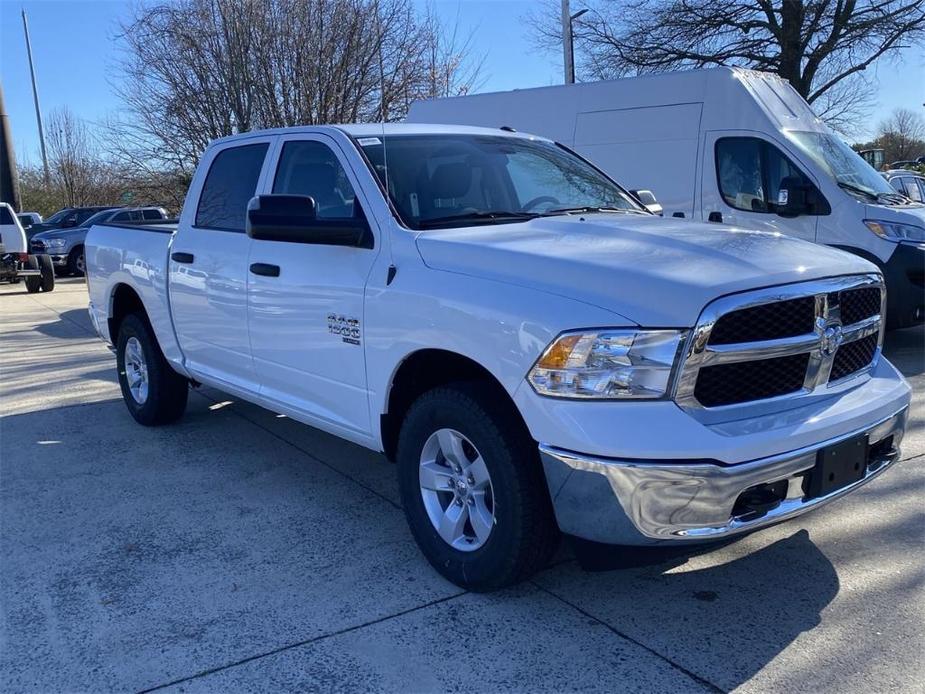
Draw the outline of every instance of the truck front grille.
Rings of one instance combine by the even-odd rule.
[[[881,277],[877,274],[829,279],[771,288],[722,298],[710,304],[704,311],[692,335],[675,391],[675,400],[685,408],[718,408],[789,396],[800,397],[828,388],[829,384],[865,374],[878,358],[882,335],[881,327],[885,296]]]

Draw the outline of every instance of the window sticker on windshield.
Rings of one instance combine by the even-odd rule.
[[[380,139],[376,137],[365,137],[363,138],[358,138],[357,142],[362,146],[369,146],[378,145],[382,144]]]

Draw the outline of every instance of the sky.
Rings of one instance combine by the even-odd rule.
[[[0,0],[0,75],[18,159],[37,163],[40,157],[36,122],[20,11],[24,8],[27,14],[43,115],[60,106],[68,106],[77,116],[90,121],[102,120],[121,106],[112,84],[117,80],[120,51],[118,39],[119,21],[127,16],[133,4],[123,0]],[[430,0],[440,16],[450,24],[458,19],[461,32],[473,31],[473,49],[485,57],[480,91],[495,91],[556,84],[562,81],[561,55],[544,53],[534,47],[526,19],[537,0]],[[878,99],[867,126],[850,139],[863,141],[894,108],[905,107],[921,111],[925,96],[925,56],[922,51],[909,49],[892,61],[883,61],[867,72],[879,84]]]

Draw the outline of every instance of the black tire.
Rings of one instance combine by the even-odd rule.
[[[160,349],[149,323],[144,315],[135,313],[124,318],[120,325],[117,342],[117,364],[119,380],[124,400],[130,413],[137,422],[146,426],[156,426],[174,422],[182,416],[187,404],[189,385],[187,380],[171,368]],[[143,402],[138,402],[130,390],[126,369],[126,346],[133,337],[140,343],[147,372],[147,396]]]
[[[399,437],[397,453],[399,484],[404,509],[412,534],[426,558],[439,573],[461,587],[476,591],[494,590],[522,581],[547,564],[558,544],[559,535],[536,445],[515,413],[486,385],[475,383],[462,383],[434,389],[422,395],[410,408],[403,422]],[[473,551],[459,551],[443,540],[430,520],[422,497],[419,476],[421,454],[428,437],[441,428],[453,429],[467,438],[482,456],[491,478],[495,522],[484,545]]]
[[[55,287],[55,273],[53,264],[50,256],[44,254],[37,256],[41,275],[41,288],[43,292],[52,292]]]
[[[37,293],[41,290],[42,284],[42,277],[34,275],[32,276],[26,276],[24,279],[26,288],[28,293]],[[28,255],[26,263],[26,267],[31,270],[40,270],[39,263],[37,257],[33,255]]]
[[[76,247],[69,253],[67,261],[67,273],[73,276],[84,276],[85,272],[85,263],[84,246],[81,245]]]

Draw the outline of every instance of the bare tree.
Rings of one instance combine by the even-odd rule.
[[[920,114],[905,108],[894,109],[889,118],[880,123],[876,142],[884,151],[885,157],[888,163],[901,160],[909,160],[925,155],[925,120]]]
[[[870,102],[871,89],[862,74],[877,59],[924,40],[925,34],[925,3],[921,0],[730,0],[723,2],[696,0],[588,0],[586,6],[591,9],[575,26],[575,39],[584,72],[597,80],[629,75],[719,65],[737,65],[776,73],[787,79],[823,118],[844,129],[864,113]],[[560,30],[556,24],[557,8],[550,8],[537,23],[540,43],[559,42]]]
[[[90,130],[84,122],[76,117],[66,106],[51,112],[47,120],[48,152],[53,185],[57,189],[65,205],[79,205],[90,204],[96,196],[101,177],[99,163],[95,156],[95,149]]]
[[[469,59],[471,41],[446,32],[431,12],[420,14],[412,0],[178,0],[138,6],[121,33],[126,52],[119,89],[127,111],[110,123],[111,141],[125,161],[139,161],[141,166],[188,175],[204,147],[215,137],[261,128],[308,124],[400,119],[416,97],[464,93],[477,81],[480,64]]]

